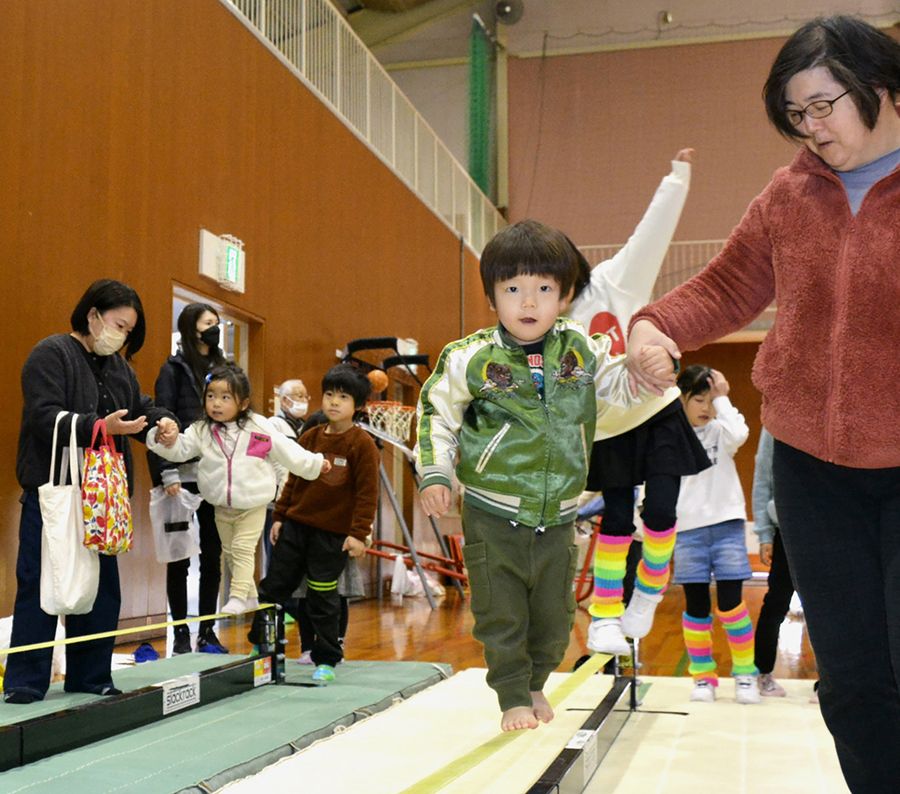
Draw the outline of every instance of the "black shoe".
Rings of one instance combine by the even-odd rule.
[[[252,645],[261,645],[265,639],[265,633],[263,623],[263,613],[259,611],[255,612],[251,627],[247,634],[247,640]]]
[[[230,651],[220,642],[212,627],[210,627],[202,630],[198,636],[196,646],[196,651],[201,653],[226,654]]]
[[[191,652],[190,629],[185,625],[174,626],[174,640],[172,650],[172,655],[179,655],[186,654]]]
[[[38,700],[38,698],[28,693],[20,691],[12,691],[4,694],[4,702],[11,704],[30,704]]]
[[[101,690],[98,694],[104,696],[117,696],[123,694],[121,690],[112,685],[109,685],[101,689]]]

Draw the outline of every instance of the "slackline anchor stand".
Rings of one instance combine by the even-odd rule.
[[[270,655],[272,666],[272,681],[277,684],[284,684],[286,677],[285,665],[286,655],[286,645],[284,615],[284,611],[281,605],[275,604],[263,610],[263,643],[259,645],[260,655]]]

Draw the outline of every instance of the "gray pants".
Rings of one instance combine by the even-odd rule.
[[[556,669],[564,657],[574,619],[575,605],[573,586],[577,555],[574,539],[574,522],[548,527],[541,534],[522,524],[514,525],[508,520],[463,504],[464,556],[471,590],[471,606],[475,621],[473,634],[484,646],[488,684],[497,694],[501,710],[532,705],[530,691],[541,691],[550,673]]]

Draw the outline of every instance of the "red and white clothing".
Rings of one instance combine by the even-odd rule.
[[[672,170],[661,182],[645,214],[627,242],[611,259],[599,263],[592,269],[590,282],[571,304],[568,314],[581,323],[592,333],[604,333],[612,339],[611,354],[625,353],[625,333],[632,315],[650,301],[652,291],[682,211],[689,190],[691,170],[690,163],[672,160]],[[599,412],[595,439],[599,440],[621,434],[638,426],[679,397],[679,390],[673,387],[660,397],[649,399],[637,406],[626,408],[608,406]]]

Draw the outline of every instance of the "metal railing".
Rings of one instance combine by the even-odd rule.
[[[721,251],[726,241],[725,239],[715,240],[685,241],[674,242],[670,244],[653,289],[651,300],[656,300],[700,272],[713,257]],[[617,245],[598,245],[580,246],[581,251],[592,266],[613,257],[623,246]],[[765,331],[771,328],[776,308],[774,302],[758,317],[747,326],[745,330],[752,331]]]
[[[298,78],[306,85],[399,176],[436,215],[459,234],[475,253],[479,254],[488,240],[506,223],[498,211],[368,50],[344,19],[328,0],[220,0],[293,70]]]

